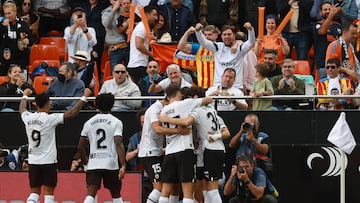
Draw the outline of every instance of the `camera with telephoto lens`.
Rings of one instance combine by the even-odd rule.
[[[6,157],[8,154],[8,152],[0,149],[0,157]]]
[[[237,166],[237,171],[240,173],[245,173],[245,169],[243,167],[239,166]]]
[[[244,132],[247,132],[255,130],[254,129],[254,123],[246,122],[244,122],[242,127]]]

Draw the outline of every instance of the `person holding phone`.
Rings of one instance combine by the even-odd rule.
[[[77,51],[84,51],[88,52],[88,56],[90,56],[92,49],[93,51],[93,46],[97,45],[96,33],[94,28],[90,27],[87,26],[86,15],[85,11],[82,7],[77,7],[72,10],[72,15],[73,25],[66,27],[64,33],[64,39],[66,40],[67,50],[68,48],[69,58],[66,60],[73,63],[75,61],[69,56],[75,56]]]
[[[221,85],[215,85],[209,88],[206,92],[206,96],[240,96],[238,97],[244,96],[243,91],[242,91],[238,88],[233,86],[235,82],[236,78],[236,70],[232,68],[226,68],[223,73],[222,77],[221,78]],[[243,99],[217,99],[213,104],[219,112],[220,111],[231,111],[236,109],[245,110],[249,107],[248,106],[247,102]]]
[[[278,192],[269,179],[265,173],[261,168],[255,167],[253,160],[250,156],[239,156],[236,161],[236,165],[233,165],[232,167],[230,176],[225,185],[224,190],[224,195],[228,196],[235,192],[235,196],[230,199],[229,203],[277,203]]]

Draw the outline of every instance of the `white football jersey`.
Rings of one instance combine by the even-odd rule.
[[[146,157],[161,156],[162,154],[162,150],[164,142],[164,138],[163,135],[159,135],[155,133],[152,127],[152,123],[157,122],[158,118],[157,114],[160,113],[160,112],[163,107],[162,103],[159,101],[157,101],[149,107],[146,111],[144,117],[144,121],[142,133],[140,143],[138,157]]]
[[[219,139],[211,143],[208,140],[209,136],[209,132],[216,133],[220,133],[222,128],[226,127],[224,123],[222,118],[218,116],[216,110],[210,105],[206,105],[208,106],[202,106],[200,107],[195,109],[191,114],[195,119],[194,127],[197,129],[198,136],[200,137],[203,149],[218,150],[224,150],[225,153],[225,147],[222,139]]]
[[[173,118],[186,118],[189,114],[190,116],[191,111],[198,107],[202,104],[202,98],[196,99],[189,98],[181,101],[176,101],[164,107],[161,112],[161,115],[166,115]],[[184,151],[187,149],[194,149],[193,142],[193,137],[191,132],[189,135],[183,135],[177,134],[167,135],[166,138],[166,147],[165,154],[171,154],[179,152]],[[175,128],[178,126],[171,124],[167,123],[163,123],[164,128],[165,127],[171,128]]]
[[[57,163],[57,156],[56,139],[55,134],[56,126],[64,123],[64,113],[57,113],[49,114],[45,112],[36,112],[32,113],[28,111],[24,111],[21,116],[22,120],[24,122],[29,145],[28,149],[29,155],[28,160],[29,164],[50,164]]]
[[[82,137],[87,137],[89,142],[90,148],[89,160],[87,166],[88,170],[100,169],[115,170],[119,169],[118,157],[114,140],[114,136],[122,136],[123,130],[123,125],[121,121],[117,118],[111,114],[97,114],[89,119],[84,125],[81,134]]]

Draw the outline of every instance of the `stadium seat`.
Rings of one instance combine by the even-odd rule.
[[[104,74],[105,66],[106,62],[110,60],[109,53],[106,48],[105,48],[103,52],[101,58],[102,56],[101,65],[101,69]]]
[[[67,61],[66,44],[66,42],[64,38],[58,37],[42,37],[40,40],[40,44],[55,45],[57,46],[58,53],[61,61]]]
[[[34,88],[37,94],[39,94],[43,92],[49,88],[51,81],[55,78],[57,77],[51,76],[36,76],[34,79]]]
[[[51,30],[45,34],[47,35],[45,36],[50,37],[63,37],[64,34],[62,34],[64,33],[56,30]]]
[[[58,60],[35,60],[32,64],[32,65],[34,68],[34,69],[40,65],[43,61],[46,61],[49,67],[50,66],[60,68],[60,61]]]
[[[305,60],[295,60],[295,67],[294,74],[309,75],[311,75],[310,66],[309,61]]]
[[[100,90],[100,80],[98,72],[97,66],[95,63],[94,71],[94,75],[96,80],[94,88],[94,95],[97,96]]]
[[[3,84],[3,83],[8,81],[9,79],[9,77],[7,76],[0,76],[0,85]]]
[[[110,61],[106,61],[103,73],[103,80],[104,78],[103,83],[105,81],[108,76],[112,76],[111,72]]]
[[[34,45],[33,45],[30,52],[29,68],[29,74],[30,72],[31,74],[35,67],[32,66],[35,60],[59,60],[59,56],[58,52],[57,47],[56,45],[50,45],[36,44]]]

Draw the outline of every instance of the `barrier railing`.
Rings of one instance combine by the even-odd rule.
[[[359,99],[359,104],[360,102],[360,95],[275,95],[271,96],[262,96],[258,98],[254,98],[250,96],[212,96],[210,97],[216,100],[221,99],[245,99],[250,100],[261,99],[284,100],[308,100],[308,101],[313,103],[313,109],[314,111],[316,106],[315,104],[317,99]],[[144,101],[149,100],[156,100],[163,99],[166,97],[164,96],[142,96],[138,97],[115,97],[115,100],[140,100]],[[50,97],[50,100],[55,101],[73,101],[78,100],[82,97]],[[4,102],[8,101],[12,102],[21,100],[21,97],[0,97],[0,102]],[[94,101],[96,97],[88,97],[89,102],[90,101]],[[35,99],[34,97],[30,97],[29,96],[28,101],[34,101]]]

